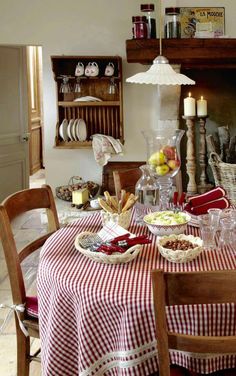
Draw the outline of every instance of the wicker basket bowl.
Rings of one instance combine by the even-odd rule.
[[[132,209],[130,209],[120,214],[116,213],[110,213],[105,211],[101,211],[101,215],[102,223],[103,226],[107,224],[108,222],[112,222],[117,224],[124,228],[124,229],[128,229],[131,219],[131,215]]]
[[[235,205],[236,203],[236,164],[227,163],[223,162],[217,153],[213,152],[210,155],[209,159],[209,163],[211,167],[216,186],[220,186],[226,190],[227,196],[231,203]]]
[[[193,235],[186,235],[183,234],[179,235],[174,235],[164,236],[158,239],[157,242],[158,248],[162,256],[168,260],[169,261],[177,263],[181,263],[188,262],[194,259],[202,252],[203,248],[203,242],[201,238],[192,236]],[[171,240],[186,240],[192,243],[192,244],[196,244],[196,246],[197,247],[186,250],[173,250],[165,247],[166,242]]]
[[[103,253],[99,252],[90,251],[89,249],[85,249],[80,246],[79,240],[85,238],[90,235],[95,233],[87,232],[83,232],[79,234],[78,234],[75,239],[75,248],[79,251],[85,256],[96,262],[103,263],[111,264],[126,263],[131,261],[136,257],[137,257],[142,248],[142,245],[138,244],[133,246],[128,249],[123,253],[114,253],[111,255],[107,255]]]

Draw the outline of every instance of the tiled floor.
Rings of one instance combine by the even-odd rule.
[[[16,350],[15,327],[13,315],[12,313],[4,326],[4,327],[0,336],[0,376],[16,376]],[[14,222],[14,233],[19,249],[30,240],[37,237],[37,236],[45,231],[44,215],[38,210],[35,212],[30,212],[26,215],[22,215],[18,220]],[[27,262],[22,265],[28,295],[35,295],[36,289],[36,277],[39,253],[33,255],[33,257],[27,258]],[[11,304],[12,301],[9,280],[1,243],[0,241],[0,304]],[[57,199],[56,200],[56,204],[60,221],[61,223],[89,214],[85,212],[82,213],[75,209],[71,208],[70,203]],[[31,177],[30,184],[31,187],[38,187],[45,183],[44,171],[41,170]],[[40,376],[40,364],[32,361],[30,373],[30,376]],[[7,309],[0,309],[0,327],[2,326],[9,310]],[[37,349],[39,341],[35,339],[32,345]]]

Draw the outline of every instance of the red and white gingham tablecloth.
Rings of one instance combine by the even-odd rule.
[[[101,229],[100,212],[74,222],[58,231],[48,239],[41,252],[38,276],[39,313],[42,355],[42,376],[130,375],[146,376],[158,370],[151,279],[151,270],[157,268],[167,271],[194,271],[236,269],[235,255],[229,248],[218,251],[205,251],[196,259],[185,264],[170,263],[160,255],[155,245],[155,237],[151,235],[146,227],[136,225],[133,218],[129,230],[133,233],[147,233],[153,239],[153,243],[144,247],[135,260],[125,264],[101,264],[87,258],[75,249],[74,242],[76,235],[85,230],[97,232]],[[172,308],[168,312],[170,329],[193,334],[236,335],[236,310],[234,304],[208,305]],[[171,361],[196,372],[207,373],[226,368],[236,367],[236,355],[205,355],[171,351]],[[188,226],[188,233],[198,236],[198,228]]]

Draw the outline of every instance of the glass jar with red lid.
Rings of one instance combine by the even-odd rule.
[[[154,5],[155,4],[141,4],[140,7],[141,12],[145,12],[146,13],[147,23],[147,38],[156,38],[156,23],[155,19],[151,17],[151,13],[153,13],[155,8]]]
[[[143,39],[147,38],[147,20],[146,16],[134,16],[132,17],[133,29],[133,38],[136,39]]]

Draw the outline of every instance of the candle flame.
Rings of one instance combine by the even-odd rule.
[[[203,96],[202,95],[200,99],[203,100]]]
[[[189,92],[188,96],[191,97],[191,92]]]

